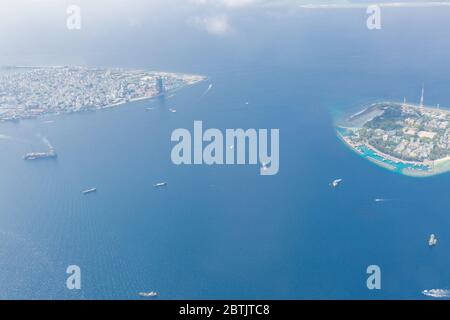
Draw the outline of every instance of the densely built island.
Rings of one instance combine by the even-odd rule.
[[[428,107],[423,104],[423,92],[420,105],[408,104],[406,100],[402,103],[396,102],[380,102],[374,103],[361,111],[349,117],[337,125],[338,136],[350,147],[365,158],[387,169],[410,176],[429,176],[439,174],[450,170],[450,110]]]
[[[94,68],[61,66],[59,67],[6,67],[0,68],[0,121],[17,121],[28,118],[32,118],[45,114],[69,113],[90,110],[95,110],[115,106],[137,100],[151,98],[169,91],[204,80],[204,76],[114,68]]]

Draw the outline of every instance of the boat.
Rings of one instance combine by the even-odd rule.
[[[35,160],[44,159],[55,158],[57,157],[57,153],[52,149],[48,152],[38,152],[28,153],[23,157],[25,161],[26,160]]]
[[[159,182],[161,183],[157,183],[152,186],[155,187],[157,188],[158,187],[163,187],[167,185],[167,182]]]
[[[177,110],[173,108],[169,108],[169,111],[173,113],[176,113],[177,111]]]
[[[87,189],[81,192],[84,194],[84,195],[92,193],[97,191],[97,189],[95,188],[89,188],[91,189]]]
[[[422,293],[423,295],[436,298],[446,298],[450,297],[450,290],[442,289],[431,289],[429,290],[423,290]]]
[[[436,234],[431,234],[428,241],[428,245],[431,247],[434,247],[437,243],[438,240],[437,239],[435,235]]]
[[[159,295],[158,293],[154,291],[149,291],[151,292],[139,292],[139,295],[143,297],[155,297]]]
[[[334,180],[333,180],[331,184],[333,188],[334,186],[334,188],[336,187],[344,180],[342,179],[336,179]]]

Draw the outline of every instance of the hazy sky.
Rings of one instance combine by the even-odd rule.
[[[232,23],[233,16],[238,11],[246,10],[254,5],[254,0],[220,0],[216,1],[202,0],[150,0],[133,0],[129,1],[111,0],[78,0],[74,1],[56,0],[1,0],[0,5],[0,51],[2,56],[15,55],[66,53],[81,51],[86,47],[101,46],[103,42],[122,41],[125,34],[137,41],[157,41],[161,38],[171,36],[176,32],[182,33],[187,30],[205,33],[214,36],[226,36],[232,34],[234,30]],[[66,24],[67,15],[66,10],[70,4],[78,5],[81,10],[81,31],[71,31],[67,29]],[[145,30],[145,38],[141,31]]]
[[[238,40],[243,35],[237,26],[244,20],[248,20],[256,12],[265,12],[270,15],[280,9],[264,7],[269,2],[274,4],[274,1],[252,0],[117,0],[1,0],[0,5],[0,64],[4,64],[10,61],[20,61],[19,57],[25,57],[23,64],[33,57],[54,55],[57,56],[76,56],[81,58],[87,54],[103,54],[107,51],[114,52],[138,50],[143,43],[152,44],[155,56],[161,47],[171,48],[172,51],[198,48],[211,41],[207,46],[214,46],[218,43],[225,45],[231,41]],[[81,10],[81,30],[68,30],[66,26],[67,15],[66,10],[69,5],[78,5]],[[254,26],[258,25],[262,21],[255,21]]]
[[[145,62],[160,65],[173,65],[174,60],[179,61],[179,65],[195,65],[196,56],[220,55],[231,59],[238,54],[242,57],[255,58],[259,55],[272,50],[276,55],[274,42],[270,43],[268,39],[288,43],[294,39],[300,43],[304,40],[314,41],[303,23],[302,10],[312,10],[300,7],[305,4],[329,3],[352,7],[349,3],[364,3],[361,9],[355,9],[354,16],[362,30],[365,26],[366,16],[364,6],[372,1],[356,0],[352,1],[272,0],[0,0],[0,65],[9,64],[78,64],[103,62],[107,64],[123,64],[123,60],[113,58],[126,54],[129,61],[133,61],[133,55],[141,57],[146,54],[149,58]],[[67,15],[66,10],[69,5],[78,5],[81,10],[81,30],[68,30],[66,26]],[[323,22],[324,25],[334,18],[329,14]],[[294,27],[287,23],[297,21]],[[430,4],[435,1],[421,2]]]

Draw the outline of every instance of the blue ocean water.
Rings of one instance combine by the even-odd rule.
[[[179,90],[173,97],[133,103],[114,109],[97,112],[57,116],[0,125],[0,268],[1,298],[116,299],[139,299],[138,292],[156,290],[162,299],[334,299],[423,298],[421,290],[436,288],[450,289],[450,236],[447,229],[450,222],[448,190],[450,174],[420,179],[395,174],[379,167],[353,153],[336,137],[334,122],[336,116],[373,99],[418,99],[422,83],[426,82],[428,102],[450,106],[450,97],[445,89],[449,82],[448,10],[408,9],[408,16],[396,9],[385,12],[383,30],[372,32],[365,29],[365,11],[310,11],[271,22],[257,30],[248,27],[240,40],[205,41],[206,52],[189,52],[158,63],[138,44],[135,53],[112,52],[88,59],[91,65],[115,65],[200,73],[209,77],[207,81]],[[193,129],[193,120],[201,120],[207,128],[280,128],[280,172],[274,176],[260,176],[258,166],[174,166],[170,158],[170,133],[177,128]],[[41,149],[44,135],[58,151],[58,160],[26,162],[21,157],[27,152]],[[82,290],[66,290],[66,267],[74,263],[82,269]],[[366,285],[366,267],[373,264],[381,266],[382,290],[369,291]],[[438,235],[439,243],[433,250],[426,245],[430,232]],[[79,191],[94,186],[98,188],[98,193],[83,197]],[[344,179],[339,188],[333,189],[328,184],[335,178]],[[154,189],[152,184],[167,180],[168,188]],[[374,202],[374,198],[384,198],[392,201]],[[249,18],[253,24],[260,17],[256,15]],[[203,95],[210,83],[213,89]],[[177,113],[168,112],[171,107],[177,108]]]

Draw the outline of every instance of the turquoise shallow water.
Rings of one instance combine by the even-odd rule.
[[[450,104],[447,92],[449,58],[447,41],[448,19],[429,20],[420,12],[409,13],[419,22],[412,27],[395,11],[384,14],[385,28],[379,33],[367,33],[363,18],[343,11],[338,15],[316,11],[275,21],[257,30],[247,27],[248,36],[219,43],[209,38],[196,41],[208,44],[204,52],[182,52],[159,63],[153,62],[151,43],[137,44],[134,52],[111,51],[89,59],[91,65],[107,64],[200,73],[209,77],[209,81],[178,91],[173,98],[144,101],[105,111],[52,117],[0,125],[0,134],[10,138],[0,140],[0,298],[137,299],[140,291],[158,290],[161,299],[259,298],[288,299],[324,298],[423,298],[421,290],[450,287],[450,243],[447,187],[450,183],[450,174],[422,179],[412,179],[378,167],[346,148],[336,136],[333,115],[373,99],[416,99],[423,80],[429,88],[427,98],[432,103]],[[177,128],[192,128],[194,120],[202,120],[206,128],[280,128],[280,172],[274,176],[260,176],[258,166],[174,166],[170,159],[170,133]],[[42,136],[47,137],[58,152],[58,160],[24,162],[23,153],[42,148]],[[66,267],[71,264],[80,265],[82,272],[82,290],[70,291],[65,288]],[[382,291],[368,291],[366,285],[366,267],[372,264],[380,265],[382,272]],[[427,247],[429,233],[437,234],[439,245],[432,249]],[[79,192],[94,185],[99,192],[85,197]],[[332,189],[328,184],[335,178],[343,178],[339,188]],[[168,188],[154,189],[153,183],[167,180]],[[386,202],[374,202],[376,198],[392,199]],[[214,88],[203,96],[210,82]],[[385,47],[398,48],[387,54]],[[429,48],[439,49],[430,56]],[[174,106],[178,113],[168,112]]]
[[[360,151],[363,152],[363,156],[366,157],[372,158],[378,161],[380,161],[389,165],[393,167],[395,172],[399,173],[403,173],[404,168],[405,169],[409,169],[422,171],[426,171],[429,170],[427,166],[416,165],[404,163],[399,163],[382,157],[377,154],[372,150],[364,146],[359,148]]]
[[[429,166],[423,165],[418,165],[407,163],[403,163],[384,158],[369,148],[365,145],[362,145],[355,148],[358,150],[355,150],[359,155],[368,160],[373,160],[371,161],[382,163],[387,165],[389,170],[400,174],[404,174],[404,170],[424,171],[424,172],[429,170]],[[345,137],[353,134],[344,128],[338,127],[336,129],[338,135]],[[351,148],[350,146],[347,147]]]

